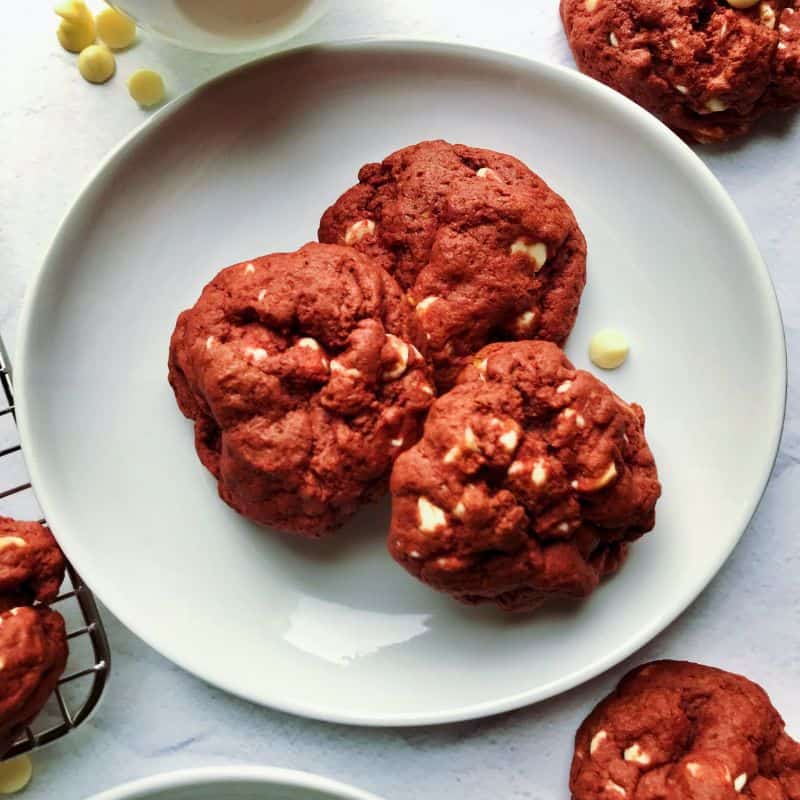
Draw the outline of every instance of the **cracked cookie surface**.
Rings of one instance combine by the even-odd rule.
[[[661,661],[641,666],[624,677],[615,691],[594,709],[577,731],[570,783],[573,800],[733,800],[744,797],[754,800],[798,800],[800,796],[800,745],[786,734],[783,721],[762,688],[741,676],[691,662]]]
[[[564,28],[578,68],[634,100],[679,133],[698,142],[717,142],[746,133],[756,119],[771,111],[790,109],[800,104],[800,17],[797,0],[762,0],[745,8],[733,8],[744,3],[738,0],[729,4],[720,0],[561,0],[560,7]]]
[[[624,560],[628,544],[653,528],[660,488],[655,463],[644,436],[644,413],[638,405],[625,403],[591,373],[575,369],[556,344],[538,341],[490,344],[474,356],[474,362],[460,374],[457,385],[432,405],[421,441],[397,460],[392,475],[392,520],[388,546],[393,557],[414,576],[430,586],[467,603],[493,602],[510,610],[530,611],[550,596],[586,597],[596,588],[601,578],[617,569]]]
[[[170,344],[169,378],[182,413],[194,422],[198,457],[217,479],[221,498],[238,511],[256,522],[315,537],[335,528],[365,502],[385,489],[394,457],[416,441],[434,392],[430,370],[423,355],[425,337],[397,282],[369,258],[348,247],[310,243],[296,252],[269,255],[223,269],[206,287],[195,305],[180,315]]]
[[[395,152],[379,163],[366,164],[359,172],[359,183],[344,193],[323,215],[319,229],[319,241],[346,244],[368,254],[391,273],[406,290],[425,331],[439,389],[448,389],[471,355],[491,341],[539,338],[562,344],[573,327],[585,281],[586,242],[567,203],[521,161],[501,153],[438,140],[422,142]]]

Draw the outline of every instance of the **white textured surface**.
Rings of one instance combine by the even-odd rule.
[[[105,701],[89,726],[35,757],[35,778],[25,797],[76,799],[119,782],[158,771],[202,764],[267,763],[315,771],[358,785],[391,799],[440,797],[456,791],[462,798],[565,798],[572,732],[582,717],[629,665],[654,657],[692,658],[743,672],[765,685],[796,735],[800,734],[800,698],[796,691],[800,653],[800,604],[796,590],[800,552],[796,532],[800,526],[800,430],[795,382],[800,319],[800,272],[795,263],[800,247],[800,117],[768,124],[747,142],[701,154],[732,195],[751,227],[774,278],[786,322],[790,367],[790,393],[787,426],[776,472],[755,521],[728,564],[697,603],[665,633],[630,662],[566,696],[499,718],[438,728],[391,731],[347,728],[305,721],[252,706],[202,685],[159,657],[105,615],[115,657],[113,677]],[[188,53],[143,35],[141,44],[118,58],[118,76],[104,87],[87,86],[77,74],[74,57],[62,51],[54,39],[55,20],[46,1],[14,6],[0,54],[0,84],[4,89],[0,120],[0,329],[12,347],[22,295],[43,254],[55,227],[98,160],[147,116],[128,99],[123,80],[131,70],[146,65],[162,71],[173,96],[246,59]],[[333,2],[331,12],[301,39],[307,41],[373,34],[442,38],[504,48],[559,63],[571,64],[553,1],[484,3],[411,0],[401,3]]]

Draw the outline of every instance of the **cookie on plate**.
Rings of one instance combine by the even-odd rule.
[[[703,143],[721,141],[746,133],[757,118],[776,110],[787,110],[800,104],[800,15],[795,13],[799,4],[785,0],[730,0],[730,4],[713,0],[560,0],[561,18],[578,68],[634,100],[685,137]]]
[[[322,216],[318,234],[320,241],[350,245],[369,255],[390,272],[406,290],[425,329],[439,390],[448,389],[471,355],[491,341],[540,338],[563,344],[573,326],[585,281],[586,243],[572,211],[563,199],[521,161],[498,152],[439,141],[426,141],[397,151],[379,163],[366,164],[359,172],[359,183],[344,193]]]
[[[615,691],[594,709],[577,731],[570,781],[572,800],[665,800],[669,798],[703,798],[725,800],[746,797],[756,800],[793,800],[800,797],[800,745],[786,734],[783,721],[762,688],[741,676],[691,662],[661,661],[639,667],[624,677]]]
[[[424,335],[397,282],[368,257],[348,247],[311,243],[295,252],[269,255],[223,269],[206,287],[194,306],[180,315],[170,343],[169,378],[182,413],[194,421],[196,447],[200,459],[218,480],[220,496],[237,511],[259,523],[315,537],[343,523],[360,505],[385,489],[395,456],[416,441],[434,392],[429,366],[423,356]]]
[[[0,611],[15,605],[28,605],[34,602],[49,603],[56,598],[64,578],[65,566],[64,557],[50,530],[36,522],[23,522],[0,516]]]
[[[48,608],[38,607],[16,607],[0,614],[0,755],[8,750],[18,735],[37,715],[58,683],[66,665],[68,651],[64,621],[59,613]]]
[[[585,597],[595,589],[602,577],[616,570],[625,558],[628,544],[653,528],[660,487],[654,460],[644,436],[644,413],[638,405],[625,403],[591,373],[575,369],[560,349],[551,342],[531,341],[489,345],[474,356],[474,363],[460,374],[457,386],[433,404],[420,442],[397,460],[392,475],[393,512],[388,544],[391,555],[417,579],[466,603],[493,602],[506,609],[528,611],[552,596]]]

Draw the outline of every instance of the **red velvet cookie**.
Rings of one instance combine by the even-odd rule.
[[[315,537],[339,525],[363,503],[385,489],[394,458],[417,440],[434,392],[429,368],[419,348],[424,348],[424,335],[398,284],[368,257],[350,248],[312,243],[293,253],[272,254],[223,269],[205,288],[197,304],[180,315],[171,342],[168,376],[183,414],[194,421],[198,457],[218,480],[220,496],[240,513],[256,522]]]
[[[421,441],[397,460],[392,476],[393,513],[388,545],[392,556],[413,575],[430,586],[467,603],[492,602],[511,610],[530,610],[550,596],[584,597],[593,591],[603,576],[617,569],[625,558],[627,544],[653,528],[655,504],[660,492],[655,463],[644,436],[644,415],[640,406],[626,404],[592,374],[574,368],[561,350],[550,342],[495,343],[481,350],[459,377],[458,385],[433,403]]]
[[[800,796],[800,745],[785,733],[783,721],[762,688],[741,676],[690,662],[662,661],[639,667],[623,678],[616,690],[596,707],[577,731],[570,783],[573,800],[735,800],[744,797],[756,800],[797,800]]]
[[[684,136],[700,142],[715,142],[746,133],[757,118],[771,111],[788,109],[800,105],[800,15],[796,14],[800,0],[763,0],[744,10],[716,0],[561,0],[560,8],[566,34],[579,69],[631,98]]]
[[[359,172],[359,183],[343,194],[323,215],[319,230],[319,241],[348,244],[369,255],[390,272],[409,293],[409,297],[425,329],[439,389],[449,388],[471,355],[491,341],[540,338],[563,343],[572,328],[585,282],[586,243],[570,207],[546,183],[517,159],[498,152],[429,140],[397,151],[380,163],[366,164]]]
[[[66,666],[68,650],[64,622],[60,614],[45,607],[18,607],[0,614],[0,755],[8,750],[14,740],[37,715],[56,686]]]
[[[64,578],[65,564],[63,555],[50,530],[36,522],[23,522],[0,516],[0,611],[15,605],[28,605],[34,602],[49,603],[55,599]]]

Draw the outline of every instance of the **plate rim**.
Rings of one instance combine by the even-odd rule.
[[[157,773],[120,784],[93,795],[86,800],[147,800],[153,792],[181,788],[198,788],[198,780],[218,786],[234,782],[245,782],[256,787],[291,787],[323,791],[343,800],[382,800],[378,796],[344,783],[307,771],[260,765],[224,765],[218,766],[189,768]]]
[[[100,177],[118,161],[124,158],[139,138],[166,122],[204,91],[246,72],[267,68],[270,63],[322,53],[363,54],[387,52],[406,54],[416,51],[432,56],[458,56],[469,61],[492,59],[528,74],[546,74],[576,89],[594,93],[619,114],[630,118],[643,132],[659,140],[663,151],[692,168],[736,230],[763,288],[763,301],[772,307],[771,320],[775,326],[781,351],[778,393],[780,413],[770,424],[770,457],[762,469],[760,488],[743,508],[738,533],[700,575],[696,587],[607,654],[580,669],[540,686],[496,699],[430,712],[352,713],[285,699],[277,693],[267,698],[233,685],[173,652],[169,642],[153,644],[153,638],[142,633],[139,624],[134,625],[110,603],[107,607],[129,631],[182,669],[206,683],[258,705],[325,722],[376,727],[400,727],[444,724],[486,717],[515,710],[564,693],[612,669],[654,639],[683,614],[707,588],[743,537],[762,501],[778,457],[786,415],[788,384],[788,359],[784,324],[774,282],[747,224],[729,194],[711,170],[687,144],[649,112],[616,91],[570,67],[525,56],[518,52],[434,38],[412,38],[390,35],[356,37],[301,45],[251,59],[206,81],[175,98],[135,128],[102,158],[67,208],[37,270],[25,292],[15,348],[17,417],[24,457],[39,504],[56,531],[65,529],[47,496],[35,488],[42,485],[38,454],[28,418],[28,352],[35,324],[34,317],[35,300],[56,268],[54,255],[74,213]],[[96,594],[105,605],[101,591]],[[62,546],[68,557],[70,548]],[[94,587],[90,576],[87,585]]]

